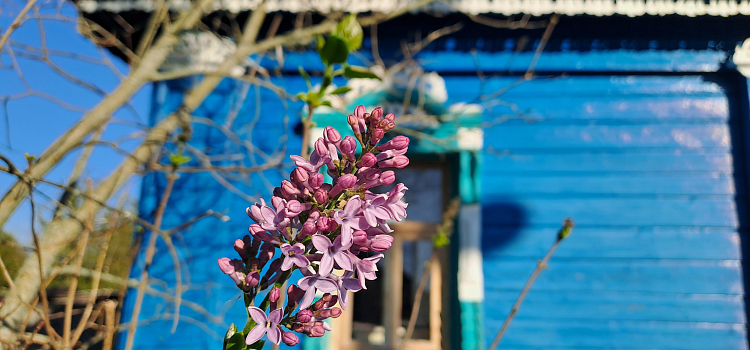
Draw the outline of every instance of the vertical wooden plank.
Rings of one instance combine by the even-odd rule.
[[[394,349],[398,347],[400,339],[397,332],[402,325],[401,314],[402,305],[403,261],[403,238],[396,233],[394,239],[391,249],[387,251],[384,261],[386,265],[384,293],[383,292],[384,300],[383,305],[390,305],[390,307],[386,307],[384,311],[384,322],[386,341],[387,347]]]
[[[430,304],[429,316],[430,342],[434,350],[441,350],[441,326],[442,322],[441,318],[442,302],[442,292],[441,288],[442,284],[442,275],[440,259],[434,254],[430,263],[430,292],[429,296]]]

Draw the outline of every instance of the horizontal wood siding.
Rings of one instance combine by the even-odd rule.
[[[681,349],[685,350],[746,349],[745,318],[730,140],[728,101],[721,86],[697,76],[576,76],[534,80],[522,83],[499,96],[503,103],[493,103],[486,97],[517,81],[513,78],[490,78],[482,83],[477,78],[451,77],[446,79],[451,99],[484,103],[492,108],[486,118],[482,176],[483,244],[485,283],[485,331],[488,344],[497,332],[529,275],[555,239],[556,230],[564,217],[572,217],[577,224],[572,235],[564,241],[532,289],[501,345],[502,349]]]

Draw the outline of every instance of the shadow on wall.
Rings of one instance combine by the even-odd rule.
[[[521,231],[527,224],[527,213],[525,209],[517,203],[510,201],[482,203],[482,234],[481,247],[483,252],[490,251],[496,251],[511,243],[517,238]]]

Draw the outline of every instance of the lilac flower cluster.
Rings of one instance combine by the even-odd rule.
[[[299,156],[291,156],[296,166],[289,179],[273,190],[270,206],[263,200],[247,209],[247,215],[257,223],[249,226],[249,234],[233,245],[241,259],[222,258],[217,261],[221,270],[232,278],[236,285],[245,292],[249,318],[245,343],[250,346],[266,335],[274,344],[296,345],[299,340],[294,332],[318,338],[331,330],[325,319],[338,317],[348,304],[347,292],[366,289],[366,281],[376,279],[377,263],[393,242],[388,220],[402,221],[406,216],[406,204],[402,199],[407,188],[399,183],[386,193],[378,194],[371,192],[374,187],[393,185],[395,173],[387,168],[402,168],[410,164],[406,154],[409,143],[408,137],[398,136],[380,145],[385,133],[395,128],[393,113],[383,116],[382,108],[376,108],[368,114],[364,106],[358,106],[348,120],[355,136],[342,137],[338,131],[330,127],[325,128],[323,137],[317,140],[309,160]],[[297,268],[305,276],[288,287],[285,307],[279,306],[281,287]],[[259,292],[268,289],[268,294],[258,307],[254,306],[254,298]],[[332,179],[332,183],[325,183],[322,167]],[[322,297],[315,301],[316,292],[322,292]],[[274,259],[277,248],[281,255]]]

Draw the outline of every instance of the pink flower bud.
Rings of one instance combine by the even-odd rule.
[[[337,186],[339,186],[344,189],[348,189],[353,188],[357,181],[357,177],[355,175],[351,174],[344,174],[338,179]]]
[[[294,333],[290,332],[282,332],[282,341],[288,346],[294,346],[298,344],[299,343],[299,339]]]
[[[367,233],[361,230],[357,230],[353,232],[353,244],[361,246],[365,246],[367,243]]]
[[[384,186],[388,186],[392,184],[395,180],[395,173],[392,171],[386,171],[381,174],[381,175],[379,179],[380,180],[380,184]]]
[[[371,153],[367,153],[363,155],[362,155],[361,159],[357,164],[357,166],[361,168],[364,167],[368,167],[368,168],[373,166],[377,163],[377,159],[375,155]]]
[[[357,143],[356,139],[350,136],[346,136],[340,143],[338,148],[340,152],[348,158],[352,160],[354,159],[354,155],[356,151]]]
[[[223,258],[218,259],[218,265],[221,271],[225,274],[233,274],[235,271],[234,264],[233,264],[231,259],[225,257]]]
[[[385,132],[382,128],[377,128],[373,130],[369,143],[374,146],[375,145],[377,145],[384,136]]]
[[[382,145],[378,146],[378,150],[382,152],[390,150],[402,150],[408,148],[410,140],[407,136],[400,135],[393,138],[393,139]]]
[[[285,203],[284,199],[280,197],[275,196],[271,198],[271,201],[272,205],[276,211],[277,211],[284,207],[285,206],[284,202]]]
[[[283,180],[281,186],[281,193],[284,198],[289,199],[294,199],[297,195],[301,194],[300,190],[293,184],[289,181],[287,180]]]
[[[328,197],[334,197],[340,193],[344,190],[353,188],[356,185],[357,179],[356,175],[350,174],[343,174],[338,180],[335,185],[331,190]]]
[[[395,123],[391,122],[388,122],[384,128],[384,130],[387,132],[393,130],[395,127]]]
[[[297,322],[303,323],[307,323],[311,321],[313,316],[313,312],[309,310],[302,310],[296,315]]]
[[[303,239],[303,238],[316,233],[318,230],[315,221],[308,219],[303,225],[302,229],[300,230],[300,234],[298,235],[298,239]]]
[[[329,126],[324,129],[324,136],[326,141],[330,143],[336,144],[340,142],[341,140],[341,136],[337,130]]]
[[[353,115],[349,115],[347,119],[347,121],[351,127],[355,135],[360,135],[361,133],[358,118]]]
[[[377,235],[372,241],[370,247],[373,251],[378,252],[382,252],[388,250],[392,246],[393,240],[393,236],[382,234],[384,235]]]
[[[324,175],[319,173],[314,173],[309,176],[308,184],[314,189],[320,188],[322,184],[323,186],[324,180]]]
[[[323,322],[316,322],[311,328],[309,334],[310,337],[321,337],[325,335],[325,329],[323,325]]]
[[[314,197],[317,203],[321,204],[327,201],[328,199],[328,194],[325,190],[318,188],[314,193]]]
[[[342,314],[342,310],[341,309],[337,307],[334,307],[330,309],[330,317],[333,318],[337,318]]]
[[[244,266],[242,262],[237,259],[231,260],[227,258],[219,258],[218,261],[218,265],[221,271],[225,274],[229,275],[235,283],[238,286],[242,284],[241,276],[243,275],[242,270]]]
[[[306,209],[304,205],[297,200],[290,200],[286,205],[285,214],[284,214],[287,218],[291,218],[297,216]]]
[[[383,109],[380,107],[376,107],[370,114],[372,119],[379,120],[380,120],[383,114]]]
[[[381,168],[392,167],[398,168],[402,168],[406,167],[409,163],[409,161],[408,157],[401,155],[397,155],[392,158],[388,159],[378,162],[378,166]]]
[[[314,146],[316,153],[322,158],[328,155],[329,155],[329,150],[323,138],[318,138],[315,143]]]
[[[298,167],[293,170],[290,177],[292,181],[293,181],[298,184],[301,184],[308,180],[309,176],[309,173],[305,170],[301,168]]]
[[[245,284],[246,288],[253,288],[257,286],[259,282],[260,278],[260,275],[258,271],[252,271],[252,272],[248,274],[245,278]]]
[[[246,259],[245,244],[244,240],[238,239],[237,239],[234,244],[234,248],[244,261]]]
[[[279,300],[281,293],[280,289],[277,287],[273,287],[269,293],[269,301],[273,303],[273,302],[277,302]]]
[[[385,115],[384,120],[388,122],[389,123],[394,123],[395,121],[395,115],[393,113],[389,113]]]
[[[297,305],[299,302],[303,297],[305,292],[295,285],[290,285],[287,289],[287,305],[289,306],[293,305]]]

